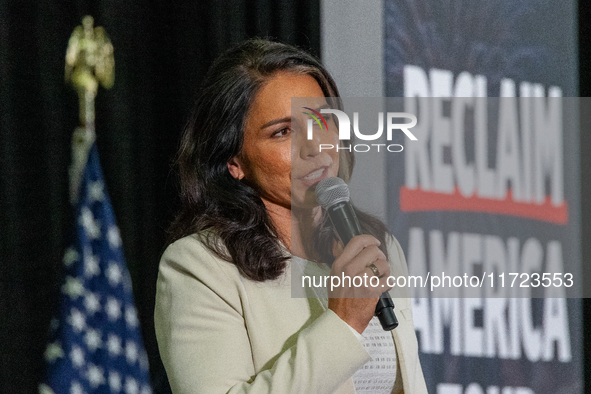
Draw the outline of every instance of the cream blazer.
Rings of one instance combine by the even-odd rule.
[[[317,298],[292,298],[290,281],[291,271],[289,264],[283,275],[275,281],[255,282],[242,276],[236,266],[220,259],[207,250],[194,235],[177,240],[167,248],[160,263],[156,295],[155,326],[159,349],[174,394],[251,393],[354,394],[353,374],[369,360],[369,356],[348,325],[330,310],[325,310]],[[411,304],[408,298],[396,298],[394,302],[399,325],[392,333],[401,370],[404,394],[422,394],[427,392],[418,356],[417,341],[412,320]],[[389,250],[392,272],[407,274],[407,268],[400,244],[393,238]]]

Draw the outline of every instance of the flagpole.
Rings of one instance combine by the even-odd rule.
[[[114,64],[113,47],[103,27],[93,27],[94,21],[91,16],[85,16],[82,21],[82,25],[75,28],[69,40],[66,56],[65,78],[67,83],[71,84],[78,93],[79,101],[79,111],[80,125],[74,132],[72,140],[72,162],[69,170],[70,182],[70,200],[72,204],[76,203],[82,172],[86,163],[89,150],[95,140],[95,100],[99,84],[105,88],[112,88],[114,81]]]

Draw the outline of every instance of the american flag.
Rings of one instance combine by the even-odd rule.
[[[89,150],[87,162],[82,175],[76,208],[76,222],[73,242],[64,255],[64,275],[56,315],[51,324],[49,342],[44,354],[47,367],[45,378],[39,386],[39,394],[86,394],[97,393],[150,394],[147,356],[143,345],[137,313],[133,301],[131,280],[125,264],[120,237],[109,198],[106,191],[96,146],[94,143]]]

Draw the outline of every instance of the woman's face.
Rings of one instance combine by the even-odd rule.
[[[308,75],[285,72],[277,72],[256,95],[246,120],[243,148],[239,156],[231,160],[228,164],[230,172],[235,178],[244,179],[259,192],[267,207],[278,206],[291,209],[293,203],[294,207],[310,208],[316,206],[314,191],[317,183],[323,178],[337,176],[339,161],[337,149],[319,150],[319,144],[338,145],[337,128],[331,117],[325,116],[328,129],[322,130],[315,124],[312,141],[307,139],[307,121],[310,117],[302,112],[311,112],[302,108],[292,114],[291,97],[310,97],[305,101],[306,106],[317,111],[329,107],[324,97],[324,93],[314,78]]]

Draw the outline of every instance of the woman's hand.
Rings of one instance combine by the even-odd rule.
[[[339,287],[328,287],[329,309],[333,310],[339,317],[360,333],[364,331],[375,312],[375,308],[379,297],[383,292],[390,289],[387,285],[387,278],[390,274],[389,265],[384,254],[379,248],[380,242],[371,235],[361,235],[353,237],[333,263],[330,275],[342,279]],[[372,263],[380,272],[379,278],[371,279],[376,275],[370,267]],[[347,276],[351,278],[349,283]],[[359,278],[354,280],[354,276]]]

